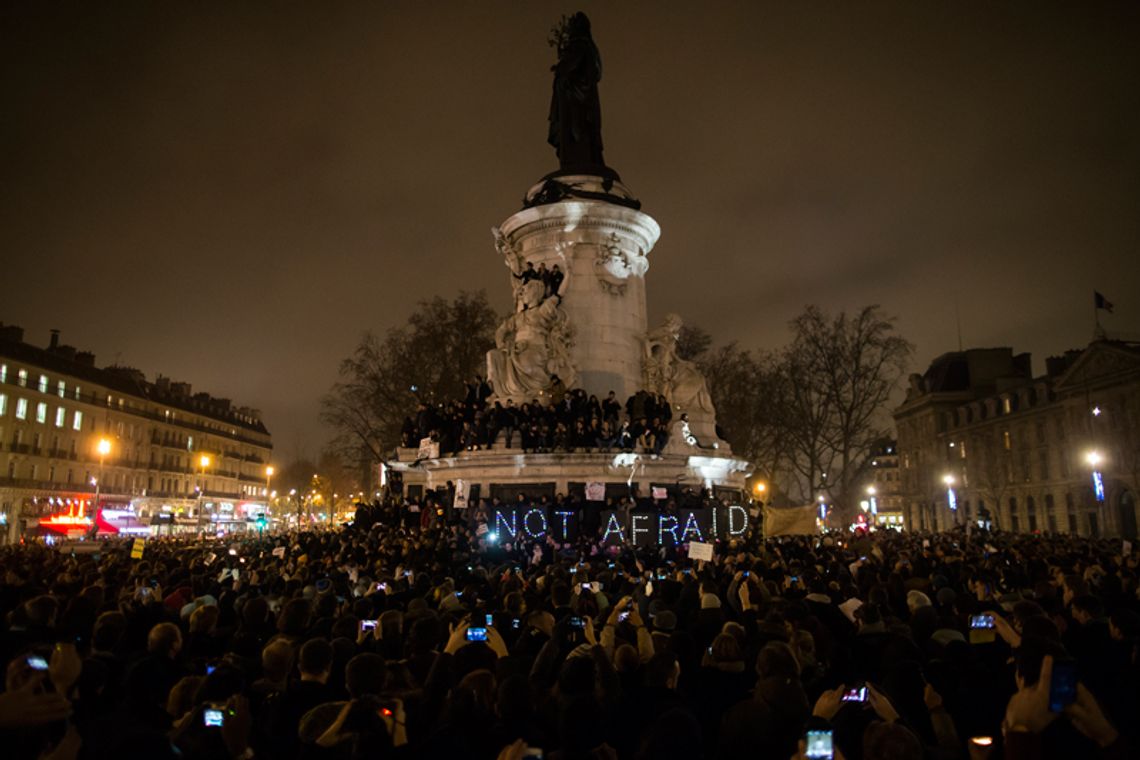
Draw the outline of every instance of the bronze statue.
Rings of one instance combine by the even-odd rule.
[[[555,31],[550,43],[558,49],[558,63],[551,67],[554,74],[553,91],[550,109],[548,142],[555,148],[560,161],[561,170],[597,174],[606,168],[602,154],[601,121],[600,104],[597,86],[602,74],[600,54],[591,37],[590,23],[585,13],[579,12],[561,23]]]

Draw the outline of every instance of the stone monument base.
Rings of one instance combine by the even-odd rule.
[[[739,504],[746,496],[745,479],[752,469],[748,462],[731,456],[726,450],[697,448],[672,440],[660,456],[632,451],[529,453],[496,445],[494,448],[417,461],[417,449],[398,449],[398,462],[389,465],[403,475],[405,494],[412,496],[418,491],[422,494],[462,483],[469,489],[469,502],[474,506],[478,499],[496,497],[505,502],[514,502],[519,492],[534,500],[546,495],[553,499],[556,494],[583,496],[588,483],[604,482],[607,498],[629,495],[634,486],[640,496],[651,498],[654,488],[664,489],[668,499],[680,497],[687,489],[697,493],[706,488],[727,502]]]

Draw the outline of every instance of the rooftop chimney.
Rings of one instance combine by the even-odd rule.
[[[49,350],[54,350],[58,347],[59,343],[60,329],[50,329],[50,339]]]

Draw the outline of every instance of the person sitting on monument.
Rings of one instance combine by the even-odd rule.
[[[619,423],[622,407],[621,403],[617,400],[615,391],[611,390],[601,405],[602,419],[609,422],[615,426]]]
[[[571,439],[570,432],[564,422],[557,422],[554,427],[552,433],[551,450],[569,452],[571,449]]]
[[[592,440],[585,422],[580,416],[574,423],[574,428],[571,434],[571,447],[576,451],[588,451],[592,445]]]
[[[545,298],[555,297],[559,297],[559,303],[561,303],[561,297],[559,290],[564,279],[564,274],[560,269],[559,264],[554,264],[544,277],[545,293]]]
[[[602,422],[595,437],[595,444],[596,448],[604,452],[609,452],[618,440],[618,437],[612,423],[608,420]]]
[[[643,453],[649,454],[656,453],[656,441],[652,427],[644,423],[644,421],[639,421],[638,425],[637,448]]]
[[[652,454],[659,455],[668,443],[669,435],[667,423],[663,422],[661,418],[655,417],[650,426],[654,441]]]
[[[632,450],[636,442],[636,437],[633,435],[629,421],[627,419],[621,423],[621,427],[617,435],[616,440],[617,447],[623,451],[627,451]]]
[[[535,268],[533,262],[528,261],[523,271],[516,274],[512,273],[513,277],[522,281],[524,285],[533,280],[540,279],[539,273]]]

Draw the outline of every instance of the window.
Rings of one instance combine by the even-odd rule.
[[[55,420],[55,427],[62,428],[66,425],[66,411],[64,407],[58,407],[56,411]]]
[[[7,364],[0,364],[0,383],[5,383],[7,380]]]
[[[38,385],[37,387],[40,393],[47,393],[49,384],[48,377],[45,375],[40,375],[38,381]]]
[[[1003,446],[1006,451],[1011,450],[1012,446],[1012,442],[1010,432],[1006,430],[1002,432],[1002,436]]]
[[[967,455],[966,450],[966,441],[962,440],[964,441],[959,442],[959,456],[961,459],[965,459]]]
[[[57,393],[60,398],[66,398],[66,385],[64,381],[60,380],[57,384]]]
[[[74,392],[74,399],[78,402],[81,398],[81,386],[75,386],[73,390]]]
[[[40,424],[46,423],[47,415],[47,404],[43,402],[38,402],[36,408],[36,422]]]
[[[18,385],[21,387],[27,387],[28,374],[26,369],[20,369],[18,372]]]
[[[19,397],[16,404],[16,413],[15,415],[17,419],[23,420],[27,419],[28,405],[28,400]]]
[[[72,426],[73,430],[79,431],[82,430],[83,412],[77,409],[74,413]]]
[[[1012,410],[1011,398],[1006,397],[1002,399],[1002,408],[1003,414],[1010,414]]]
[[[0,416],[4,416],[7,411],[7,394],[0,394]]]

